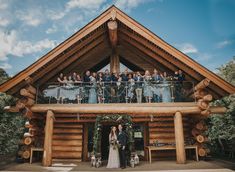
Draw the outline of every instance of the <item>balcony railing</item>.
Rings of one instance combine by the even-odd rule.
[[[86,82],[63,84],[55,83],[51,83],[46,86],[46,89],[42,90],[42,93],[39,97],[37,103],[45,103],[49,104],[56,103],[72,103],[85,104],[108,103],[147,103],[170,102],[191,102],[195,101],[192,97],[186,96],[189,92],[193,90],[194,86],[193,82],[186,81],[182,82],[172,81],[167,81],[155,82],[153,81],[149,82],[144,81],[140,82],[96,82],[84,83]]]

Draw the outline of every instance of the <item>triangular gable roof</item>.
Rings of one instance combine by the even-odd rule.
[[[15,95],[17,89],[19,91],[20,87],[22,87],[27,79],[41,68],[51,61],[52,61],[59,55],[78,41],[108,21],[112,18],[115,18],[134,31],[143,37],[171,55],[185,65],[190,67],[204,77],[209,79],[217,87],[218,87],[224,91],[222,95],[225,96],[225,95],[235,93],[235,87],[224,80],[186,55],[177,49],[170,45],[159,37],[143,26],[123,12],[115,6],[111,6],[110,8],[105,11],[100,15],[74,34],[69,38],[53,49],[48,53],[42,57],[37,61],[22,71],[6,82],[0,85],[0,92],[8,92]],[[15,87],[18,87],[12,93],[11,90]]]

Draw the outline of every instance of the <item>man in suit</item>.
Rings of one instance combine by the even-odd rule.
[[[126,168],[126,152],[125,152],[127,144],[127,136],[125,132],[124,133],[123,128],[121,124],[119,124],[118,127],[119,132],[118,135],[117,139],[118,141],[119,146],[120,144],[119,149],[120,165],[120,166],[122,169]]]

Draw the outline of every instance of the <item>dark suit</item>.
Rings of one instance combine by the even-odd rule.
[[[119,132],[117,139],[120,145],[119,151],[120,161],[120,167],[122,168],[126,168],[126,156],[125,151],[127,144],[127,135],[124,131],[120,131],[122,132]]]

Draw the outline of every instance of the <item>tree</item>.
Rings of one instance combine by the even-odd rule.
[[[0,93],[0,155],[6,155],[14,153],[16,153],[18,146],[19,141],[22,137],[23,133],[25,120],[23,118],[21,114],[17,113],[13,113],[5,112],[4,109],[5,106],[14,105],[16,100],[15,98],[11,96],[4,93]],[[2,69],[0,69],[0,83],[2,83],[6,81],[9,77],[7,73]]]
[[[6,73],[4,69],[0,68],[0,84],[4,83],[6,81],[10,78],[8,74]]]
[[[234,85],[235,85],[235,57],[234,55],[233,59],[226,64],[221,66],[221,67],[218,68],[219,72],[218,75],[220,76],[228,82]]]
[[[228,143],[233,143],[235,138],[235,94],[234,94],[227,96],[213,102],[214,105],[223,106],[227,108],[227,112],[223,115],[216,115],[216,114],[209,117],[208,121],[208,129],[207,134],[211,141],[211,147],[215,152],[219,152],[222,151],[218,148],[219,142],[221,145],[221,140],[223,140]],[[220,76],[227,81],[234,85],[235,83],[235,57],[233,57],[233,59],[226,64],[218,68],[219,72],[218,75]]]

